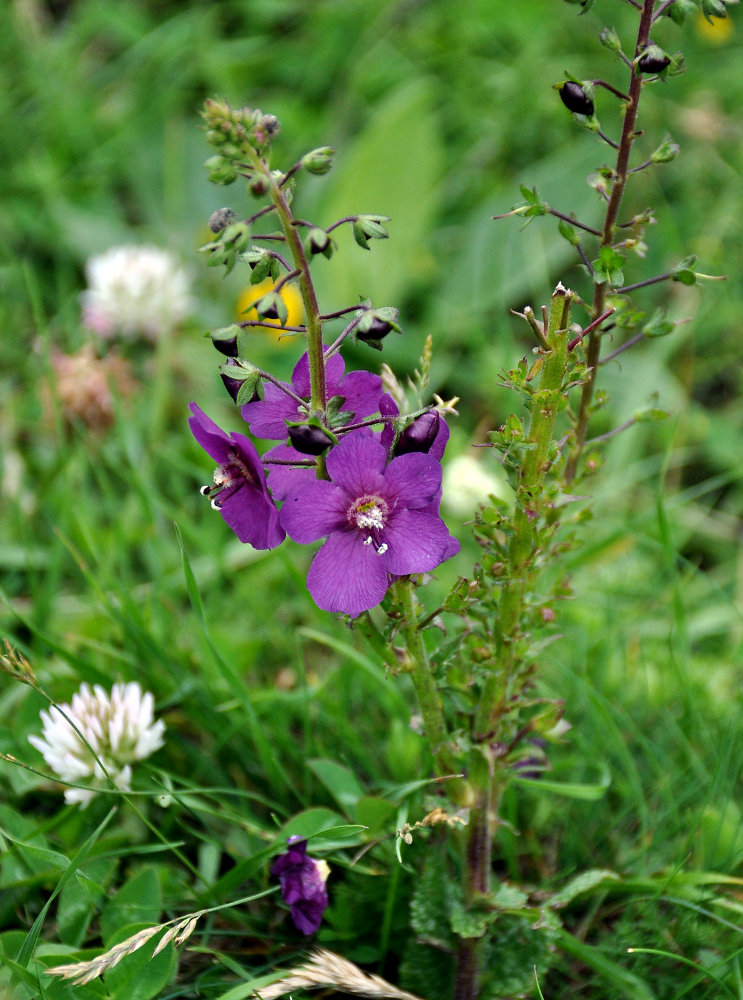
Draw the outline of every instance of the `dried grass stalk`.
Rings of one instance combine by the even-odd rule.
[[[343,991],[371,998],[392,998],[392,1000],[421,1000],[414,995],[399,989],[378,976],[366,974],[351,962],[332,952],[325,950],[318,950],[313,953],[305,964],[292,970],[286,977],[258,991],[257,995],[262,1000],[274,1000],[298,989],[336,988]]]
[[[171,941],[177,946],[182,944],[192,933],[198,920],[205,911],[198,911],[181,918],[141,930],[95,958],[86,962],[80,962],[51,967],[45,970],[46,974],[70,980],[72,985],[85,985],[115,966],[124,958],[140,949],[153,937],[165,928],[169,928],[155,947],[152,958],[156,955]]]

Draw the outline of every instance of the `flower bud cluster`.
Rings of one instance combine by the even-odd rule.
[[[224,185],[232,183],[240,173],[250,175],[250,152],[262,153],[280,130],[280,124],[276,116],[249,107],[233,108],[228,101],[208,99],[205,103],[202,113],[205,125],[207,142],[216,152],[206,163],[210,179],[213,183]]]

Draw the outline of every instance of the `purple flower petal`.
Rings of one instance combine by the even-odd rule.
[[[273,383],[267,382],[264,388],[264,399],[244,404],[241,408],[241,415],[248,424],[253,434],[260,438],[278,440],[285,439],[287,435],[286,421],[292,421],[308,416],[301,411],[298,403]]]
[[[328,899],[327,892],[323,890],[323,892],[314,897],[300,901],[293,905],[291,909],[292,917],[295,925],[303,934],[308,935],[315,933],[321,924],[324,912],[328,905]]]
[[[292,539],[297,542],[307,544],[324,537],[334,531],[345,528],[348,499],[342,490],[326,480],[316,480],[295,494],[288,496],[281,510],[281,523]]]
[[[225,521],[233,530],[241,542],[248,543],[257,549],[273,549],[283,541],[285,533],[279,522],[278,512],[269,495],[262,463],[253,443],[244,435],[234,432],[228,435],[195,404],[191,403],[189,425],[197,441],[218,464],[214,490],[212,494]]]
[[[330,451],[327,458],[327,470],[333,482],[350,495],[358,496],[382,489],[384,470],[387,456],[384,448],[376,437],[362,431],[353,431],[342,438],[337,446]]]
[[[382,387],[382,382],[380,377],[369,372],[361,370],[351,372],[345,377],[335,393],[329,393],[329,395],[342,395],[345,399],[342,409],[353,413],[356,418],[365,417],[378,412]]]
[[[304,465],[293,467],[289,465],[274,465],[267,462],[265,466],[271,492],[276,500],[283,500],[292,493],[297,493],[303,488],[316,480],[315,467]],[[280,444],[266,452],[263,457],[264,461],[272,458],[287,461],[306,462],[309,456],[299,453],[290,445]]]
[[[382,557],[387,571],[395,575],[402,575],[430,571],[442,562],[453,541],[443,521],[437,516],[414,510],[403,510],[396,514],[384,530],[384,541],[389,547]]]
[[[407,508],[422,508],[428,505],[441,487],[441,465],[428,455],[420,453],[411,453],[394,458],[387,467],[384,474],[385,480],[385,488],[393,493],[399,504]]]
[[[279,521],[279,513],[272,501],[257,490],[252,490],[250,497],[239,492],[234,493],[223,501],[220,510],[223,518],[241,542],[250,544],[256,549],[272,549],[281,544],[286,534]]]
[[[232,447],[230,436],[225,432],[192,401],[189,405],[192,415],[188,420],[189,426],[195,438],[199,444],[213,460],[219,463],[224,461]],[[252,443],[246,438],[242,439],[252,447]]]
[[[307,586],[316,604],[323,610],[348,614],[353,618],[379,604],[385,595],[388,583],[387,573],[383,559],[378,555],[374,545],[365,545],[362,535],[354,530],[336,532],[330,536],[314,558],[307,579]]]

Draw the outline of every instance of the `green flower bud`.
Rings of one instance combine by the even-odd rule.
[[[670,162],[676,158],[680,151],[680,146],[672,140],[670,136],[666,135],[662,143],[652,154],[651,158],[654,163],[665,163]]]
[[[621,52],[621,43],[618,34],[614,28],[605,27],[599,34],[599,40],[602,45],[611,51],[617,53]]]
[[[255,176],[249,184],[249,192],[255,197],[261,197],[268,193],[269,187],[268,183],[265,177],[261,176]]]
[[[313,174],[321,175],[326,173],[332,168],[332,157],[334,153],[334,149],[328,146],[325,146],[314,149],[303,156],[300,162],[302,168]]]
[[[234,182],[237,177],[237,172],[230,162],[230,161],[219,155],[216,155],[209,158],[204,164],[209,173],[209,179],[212,183],[225,186]]]

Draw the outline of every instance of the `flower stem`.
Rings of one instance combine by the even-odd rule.
[[[613,185],[606,210],[600,245],[609,247],[613,240],[619,211],[629,171],[629,158],[636,133],[635,128],[643,83],[642,76],[632,67],[621,137],[618,146]],[[600,356],[601,338],[598,329],[589,335],[586,356],[588,376],[583,386],[571,452],[566,465],[565,479],[568,484],[573,482],[586,439],[588,423]],[[641,11],[635,50],[635,58],[647,47],[653,18],[654,0],[644,0],[641,7],[633,2]],[[606,283],[595,283],[591,315],[594,320],[605,311]]]
[[[304,306],[311,388],[311,410],[320,415],[325,414],[326,404],[325,370],[322,337],[322,327],[318,302],[307,259],[297,228],[293,224],[294,220],[283,190],[272,177],[270,193],[296,269],[299,273],[298,282]]]
[[[409,576],[399,578],[392,586],[393,595],[399,603],[402,614],[402,634],[405,640],[405,655],[400,665],[410,675],[423,721],[426,738],[436,765],[438,777],[457,775],[458,767],[446,722],[442,703],[418,621],[413,581]],[[470,804],[471,794],[468,782],[457,780],[447,782],[447,791],[452,801],[461,805]]]
[[[552,297],[546,338],[550,349],[545,355],[538,389],[533,395],[528,440],[531,447],[525,451],[521,469],[508,553],[509,577],[503,582],[498,608],[498,618],[493,630],[496,649],[496,668],[488,675],[475,719],[475,738],[482,742],[498,738],[499,721],[515,694],[519,679],[517,646],[526,599],[526,592],[537,547],[537,523],[541,505],[542,483],[550,464],[549,451],[558,410],[561,403],[561,389],[567,365],[568,328],[572,294],[559,284]]]

